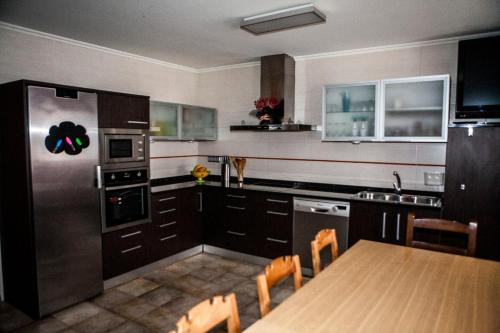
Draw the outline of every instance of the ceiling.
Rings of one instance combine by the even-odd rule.
[[[309,2],[288,0],[113,0],[80,0],[76,1],[60,0],[0,0],[0,20],[9,23],[122,51],[195,68],[203,68],[235,64],[253,61],[264,55],[283,53],[298,56],[378,46],[431,40],[500,30],[500,0],[318,0],[313,2],[327,17],[327,23],[308,27],[259,36],[252,35],[239,28],[240,18]]]

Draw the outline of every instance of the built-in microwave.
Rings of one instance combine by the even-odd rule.
[[[148,155],[147,143],[148,137],[147,130],[139,129],[128,129],[102,128],[99,130],[101,150],[100,151],[101,163],[103,166],[114,167],[136,166],[147,165],[149,156]]]

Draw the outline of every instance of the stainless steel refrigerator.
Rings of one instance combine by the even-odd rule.
[[[102,272],[101,227],[98,189],[96,185],[96,170],[99,162],[97,120],[97,93],[89,90],[27,81],[18,81],[13,83],[0,85],[0,93],[5,107],[1,110],[2,142],[2,247],[5,299],[33,317],[39,318],[99,294],[103,290]]]

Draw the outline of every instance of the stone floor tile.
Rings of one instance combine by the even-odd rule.
[[[216,278],[228,272],[225,269],[220,267],[209,269],[205,267],[201,267],[201,268],[191,272],[190,275],[200,279],[206,280],[207,281],[211,281]]]
[[[158,269],[143,276],[145,278],[160,285],[168,284],[169,282],[177,279],[187,274],[179,274],[178,272],[174,272],[167,270],[165,266],[164,268]]]
[[[259,300],[255,297],[253,297],[245,293],[236,293],[236,296],[238,309],[243,309],[247,307],[249,305]]]
[[[196,305],[204,300],[204,299],[187,294],[183,294],[182,296],[166,304],[162,307],[170,312],[170,313],[179,318],[183,315],[189,310]]]
[[[121,291],[115,288],[107,290],[101,295],[93,299],[92,302],[104,308],[109,309],[113,308],[130,300],[135,297],[127,293]]]
[[[16,308],[5,305],[4,311],[0,313],[0,332],[9,332],[27,325],[34,321],[28,316]]]
[[[165,329],[164,333],[165,332],[169,332],[165,328],[167,327],[175,328],[175,324],[181,317],[173,313],[166,308],[160,307],[142,316],[141,318],[137,319],[139,323],[152,330],[156,330]]]
[[[248,280],[234,287],[232,290],[238,294],[243,293],[245,293],[253,297],[258,297],[256,282],[257,281],[252,280]]]
[[[110,333],[151,333],[151,330],[150,330],[143,326],[134,322],[130,321],[110,331]]]
[[[190,275],[187,275],[172,281],[165,285],[180,290],[186,293],[195,293],[200,290],[202,290],[205,285],[207,281],[200,279],[197,278]]]
[[[221,257],[217,257],[215,260],[205,263],[203,266],[210,269],[223,268],[221,269],[229,270],[236,267],[238,264],[238,262],[229,259],[225,259]]]
[[[54,317],[65,324],[71,326],[76,324],[88,318],[96,315],[104,311],[104,309],[92,303],[88,302],[83,302],[69,308],[53,314]]]
[[[230,269],[230,272],[240,275],[248,277],[252,277],[257,275],[263,272],[264,268],[261,266],[243,263],[238,263],[235,267]]]
[[[246,329],[258,320],[261,318],[258,316],[249,315],[245,314],[246,315],[240,315],[240,326],[242,331]]]
[[[227,288],[233,288],[245,282],[249,281],[249,279],[240,275],[232,273],[226,273],[214,279],[212,282],[226,287]]]
[[[272,302],[277,303],[279,304],[289,297],[294,294],[294,289],[286,288],[272,288],[270,291],[270,295]]]
[[[258,301],[252,303],[245,308],[241,310],[240,311],[240,315],[243,316],[243,315],[247,316],[260,318],[260,309]]]
[[[187,264],[182,261],[175,263],[165,268],[165,272],[166,271],[172,274],[176,274],[178,278],[189,273],[202,267],[202,263],[191,264]]]
[[[117,287],[118,290],[129,294],[135,297],[137,297],[143,294],[159,287],[159,285],[151,281],[141,277],[124,284]]]
[[[36,321],[15,331],[15,333],[54,333],[59,332],[67,328],[67,325],[52,317],[49,317],[42,320]]]
[[[174,288],[164,286],[142,295],[139,298],[149,303],[157,306],[161,306],[181,296],[182,292]]]
[[[82,333],[99,333],[108,332],[117,327],[125,323],[126,319],[107,311],[103,311],[95,316],[89,318],[83,321],[72,327],[72,329]]]
[[[113,312],[130,319],[135,319],[139,318],[145,314],[157,308],[155,305],[150,304],[139,298],[136,298],[128,302],[120,305],[114,308]]]

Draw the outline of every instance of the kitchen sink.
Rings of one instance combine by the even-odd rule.
[[[421,205],[426,206],[430,206],[441,207],[441,201],[439,198],[435,197],[417,195],[403,194],[402,195],[387,193],[379,192],[363,191],[356,194],[355,197],[359,199],[370,201],[387,202],[397,202],[405,204]]]

